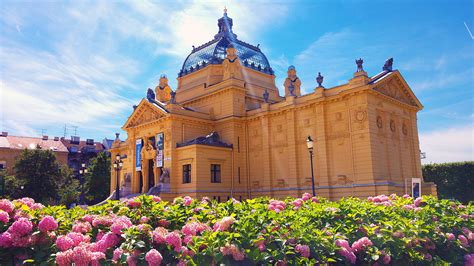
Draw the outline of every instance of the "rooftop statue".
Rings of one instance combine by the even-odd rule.
[[[148,88],[147,93],[147,99],[151,100],[155,100],[155,94],[152,89]]]
[[[171,93],[172,89],[171,88],[168,84],[168,80],[166,75],[161,75],[159,80],[159,84],[155,89],[156,95],[156,99],[161,102],[166,102],[170,101],[171,97]]]
[[[287,73],[288,75],[284,82],[285,92],[285,97],[290,96],[301,96],[300,88],[301,84],[301,80],[297,77],[295,68],[292,64],[288,69]]]
[[[318,72],[318,76],[316,78],[317,84],[318,82],[318,87],[324,88],[322,85],[324,77],[322,76],[320,72]]]
[[[361,72],[365,71],[363,69],[363,59],[360,58],[355,60],[357,67],[357,71],[355,72]]]
[[[265,92],[263,94],[264,101],[265,103],[269,103],[269,93],[267,89],[265,89]]]
[[[388,72],[392,71],[393,59],[394,58],[390,58],[386,60],[383,67],[383,71],[390,71]]]
[[[226,57],[223,61],[223,80],[229,79],[230,78],[243,79],[240,61],[237,56],[237,51],[231,43],[227,46],[226,53]]]

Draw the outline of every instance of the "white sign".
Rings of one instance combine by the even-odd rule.
[[[417,198],[421,196],[421,178],[412,178],[412,187],[411,191],[412,193],[412,197],[416,199]]]
[[[156,165],[156,167],[163,167],[163,151],[161,150],[157,150]]]

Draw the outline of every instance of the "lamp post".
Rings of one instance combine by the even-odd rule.
[[[115,199],[118,200],[120,199],[119,182],[119,172],[123,165],[123,162],[119,153],[118,155],[117,153],[116,157],[115,162],[114,160],[113,166],[115,170],[116,174],[116,190]]]
[[[80,177],[81,190],[80,199],[80,204],[83,204],[84,202],[84,176],[88,171],[85,163],[82,163],[79,171]]]
[[[313,154],[314,144],[312,139],[309,135],[306,141],[307,146],[310,156],[311,171],[312,183],[312,192],[313,196],[316,196],[315,189],[314,173],[313,166]]]

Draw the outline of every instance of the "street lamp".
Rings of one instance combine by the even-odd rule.
[[[88,171],[85,163],[82,163],[81,166],[80,171],[79,169],[80,181],[81,186],[80,203],[83,204],[84,202],[84,176]]]
[[[120,199],[119,182],[119,172],[123,165],[123,162],[119,153],[118,155],[117,153],[116,157],[115,162],[114,160],[113,166],[115,170],[116,174],[116,192],[115,199],[118,200]]]
[[[313,166],[313,154],[314,144],[312,139],[309,135],[306,141],[307,146],[310,156],[311,171],[312,181],[312,192],[313,196],[316,196],[315,189],[314,173]]]

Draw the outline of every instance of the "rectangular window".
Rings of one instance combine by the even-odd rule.
[[[240,167],[238,167],[238,182],[240,185],[241,181],[241,174]]]
[[[191,183],[191,164],[186,164],[184,165],[183,166],[183,183]]]
[[[218,164],[211,164],[211,183],[221,183],[221,166]]]
[[[240,139],[241,138],[237,137],[238,149],[238,153],[240,153]]]

